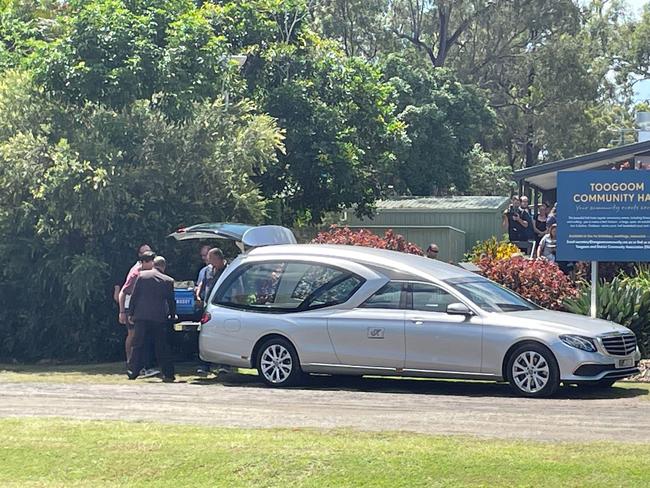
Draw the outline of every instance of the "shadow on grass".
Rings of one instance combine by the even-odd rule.
[[[482,397],[512,397],[516,396],[506,383],[418,378],[384,377],[361,377],[341,375],[336,376],[320,375],[309,375],[301,385],[293,388],[311,390],[364,392]],[[0,372],[5,372],[41,376],[46,380],[48,376],[70,376],[86,377],[91,381],[93,376],[100,377],[114,377],[117,382],[123,377],[126,383],[124,363],[102,363],[79,365],[20,365],[0,364]],[[207,386],[219,384],[228,387],[267,388],[253,370],[243,370],[248,374],[235,373],[215,375],[204,378],[197,376],[195,371],[196,363],[184,362],[175,364],[177,382],[192,385]],[[643,384],[619,382],[614,387],[601,389],[570,386],[562,386],[554,398],[559,399],[576,399],[591,400],[641,397],[650,395],[650,384]],[[161,381],[154,378],[143,381]]]
[[[110,375],[124,375],[125,367],[124,363],[98,363],[96,364],[69,364],[64,365],[56,364],[0,364],[0,372],[6,372],[24,374],[44,375],[57,374],[92,375],[99,375],[103,376]]]
[[[336,376],[320,375],[309,375],[302,384],[292,388],[297,389],[332,391],[354,391],[384,393],[462,396],[475,397],[518,397],[506,383],[418,378],[381,377],[366,376],[362,377],[340,375]],[[588,400],[629,398],[647,396],[650,392],[650,385],[642,386],[632,383],[618,383],[614,387],[601,389],[571,386],[562,386],[553,398],[560,399],[581,399]],[[256,375],[228,374],[212,378],[196,380],[190,383],[203,385],[218,384],[229,387],[267,388]]]
[[[113,363],[79,364],[68,364],[64,365],[56,364],[0,364],[0,373],[10,373],[41,376],[45,377],[58,375],[65,376],[73,376],[86,377],[99,376],[103,377],[110,376],[121,377],[126,375],[126,364],[123,362],[115,362]],[[178,375],[185,376],[195,376],[197,364],[193,362],[183,362],[174,364]]]

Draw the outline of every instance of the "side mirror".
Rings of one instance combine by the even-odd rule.
[[[463,303],[452,303],[448,305],[446,310],[447,314],[456,315],[465,315],[463,316],[473,315],[472,311]]]

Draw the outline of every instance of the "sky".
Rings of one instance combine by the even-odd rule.
[[[631,7],[634,12],[638,14],[642,9],[643,6],[647,3],[648,3],[648,0],[627,0],[627,2]]]
[[[647,0],[627,0],[627,2],[635,11],[640,12],[641,8],[649,1]]]

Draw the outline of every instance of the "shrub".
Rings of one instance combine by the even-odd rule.
[[[416,245],[405,240],[402,235],[394,233],[392,229],[387,230],[383,237],[377,235],[365,229],[357,230],[352,230],[347,227],[341,228],[333,224],[328,231],[320,232],[312,241],[313,243],[351,245],[391,250],[412,254],[420,255],[424,255],[424,251]]]
[[[629,328],[636,334],[639,347],[644,358],[650,357],[650,283],[648,270],[637,270],[637,275],[632,277],[621,275],[617,276],[610,282],[601,282],[597,289],[597,316],[603,319],[610,320]],[[591,284],[585,284],[576,298],[565,300],[565,308],[574,313],[589,315],[590,311]]]
[[[598,274],[599,280],[610,282],[614,277],[621,276],[633,276],[635,273],[635,268],[632,263],[616,262],[598,262]],[[577,262],[574,269],[574,274],[577,280],[589,280],[591,273],[591,262]]]
[[[90,361],[117,360],[123,353],[124,328],[116,324],[116,309],[111,297],[114,284],[121,284],[133,258],[133,248],[145,241],[168,258],[170,274],[180,278],[179,269],[194,272],[192,261],[196,252],[186,248],[186,253],[163,237],[183,224],[211,221],[231,221],[260,222],[267,205],[251,175],[275,161],[283,137],[273,120],[245,101],[227,107],[220,101],[195,104],[188,119],[175,123],[168,121],[152,103],[136,103],[120,111],[87,102],[81,110],[59,103],[32,83],[27,74],[6,72],[0,83],[0,261],[0,361],[36,361],[42,359]]]
[[[498,260],[507,259],[513,256],[521,253],[520,249],[506,239],[499,241],[494,236],[489,239],[481,242],[478,242],[466,256],[467,260],[477,264],[485,257]]]
[[[477,263],[486,277],[514,291],[525,298],[545,308],[555,310],[562,310],[565,300],[578,296],[578,290],[575,284],[553,263],[543,260],[528,260],[520,256],[500,259],[485,257]]]
[[[623,282],[632,286],[640,288],[644,290],[650,290],[650,264],[643,264],[634,267],[634,271],[632,275],[623,275],[622,280]]]

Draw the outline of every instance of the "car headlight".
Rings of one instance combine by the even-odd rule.
[[[570,346],[575,348],[589,352],[596,352],[596,347],[592,339],[584,336],[576,335],[560,335],[559,337],[561,341]]]

